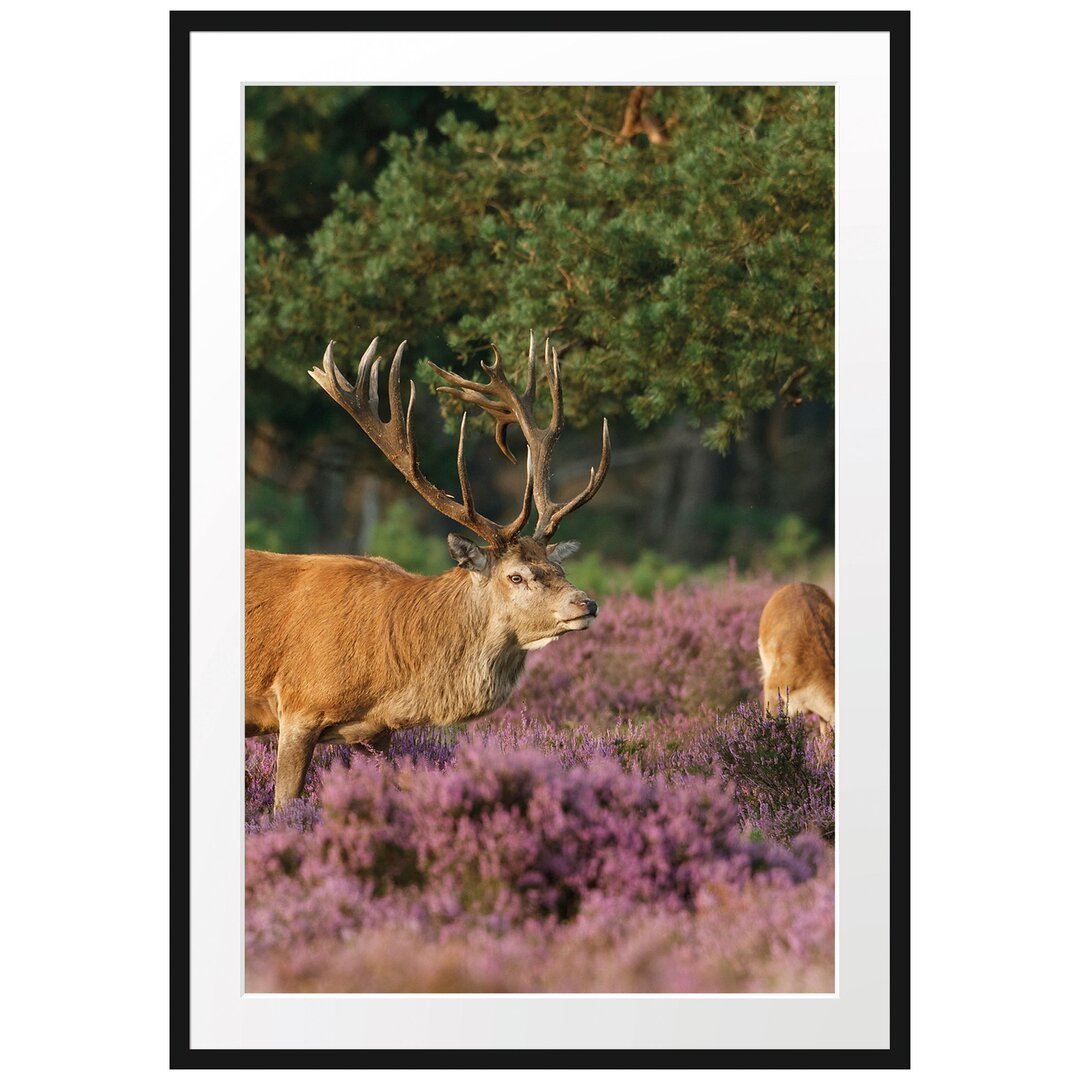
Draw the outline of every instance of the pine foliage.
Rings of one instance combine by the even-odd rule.
[[[412,341],[410,352],[473,373],[491,340],[499,345],[512,376],[521,377],[528,331],[550,336],[562,354],[569,422],[578,426],[602,416],[630,418],[643,428],[677,412],[701,426],[704,444],[723,451],[744,434],[750,416],[786,395],[833,400],[833,90],[828,87],[660,87],[646,105],[652,132],[620,137],[630,87],[487,87],[454,92],[478,106],[476,121],[451,110],[437,124],[437,136],[392,134],[383,145],[388,161],[368,191],[339,186],[332,211],[305,241],[250,235],[247,252],[247,356],[249,366],[299,388],[329,337],[357,356],[375,333]]]

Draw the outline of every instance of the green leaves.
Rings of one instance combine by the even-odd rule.
[[[521,377],[528,330],[551,336],[564,357],[569,422],[578,425],[621,412],[645,427],[680,409],[701,426],[703,441],[721,450],[741,435],[749,413],[769,407],[791,373],[806,366],[800,385],[803,396],[833,398],[833,96],[831,88],[660,88],[647,107],[670,140],[656,145],[639,135],[616,146],[629,88],[484,88],[459,92],[473,112],[465,118],[460,106],[440,119],[436,138],[392,136],[381,146],[387,162],[369,195],[339,188],[334,208],[306,243],[252,240],[248,248],[248,362],[296,386],[329,337],[368,339],[375,333],[439,343],[438,360],[449,354],[475,364],[474,350],[494,339],[503,350],[510,373]]]

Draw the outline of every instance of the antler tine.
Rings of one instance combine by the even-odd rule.
[[[405,474],[410,481],[419,474],[412,424],[412,414],[415,398],[415,382],[410,379],[410,394],[405,416],[405,432],[406,448],[409,454],[409,472]]]
[[[354,389],[359,394],[367,379],[370,367],[376,356],[379,340],[377,335],[371,342],[363,354],[359,363],[356,381]]]
[[[586,487],[575,497],[560,507],[549,512],[547,520],[538,522],[535,538],[547,538],[553,535],[561,521],[571,513],[589,501],[599,489],[606,475],[610,461],[610,443],[608,423],[606,417],[603,422],[601,459],[597,468],[590,467],[590,476]]]
[[[490,384],[482,384],[465,378],[442,368],[428,360],[428,365],[439,375],[453,385],[444,387],[437,387],[437,391],[450,393],[456,396],[462,396],[463,392],[470,391],[480,396],[486,394],[490,388]]]
[[[544,361],[552,408],[551,421],[542,441],[538,457],[535,499],[538,515],[534,538],[543,540],[553,536],[561,521],[593,497],[604,480],[610,461],[610,439],[607,419],[603,423],[601,459],[598,468],[591,468],[589,480],[585,488],[571,500],[561,505],[552,501],[549,490],[551,453],[564,425],[564,413],[560,363],[557,351],[546,338]]]
[[[491,343],[490,347],[493,354],[493,360],[489,362],[481,360],[481,367],[492,376],[492,382],[497,377],[503,380],[503,374],[501,368],[501,357],[495,344]]]
[[[497,393],[509,403],[509,410],[504,409],[497,414],[492,412],[496,422],[494,435],[496,444],[503,455],[515,465],[518,460],[510,450],[506,440],[509,425],[516,422],[526,431],[526,407],[507,380],[501,366],[501,358],[496,346],[492,343],[491,348],[495,358],[490,365],[482,361],[481,365],[490,375],[491,384],[497,387]]]
[[[390,405],[391,423],[397,423],[401,413],[401,399],[400,372],[403,353],[407,343],[404,339],[399,345],[395,353],[390,369],[388,391]]]
[[[550,357],[548,347],[550,343],[545,341],[545,363],[552,403],[552,415],[550,428],[558,434],[562,432],[564,419],[561,383],[561,376],[557,351],[552,345],[550,349]]]
[[[531,406],[534,399],[536,387],[536,362],[534,333],[530,328],[527,373],[527,384],[521,399],[526,405]]]
[[[531,449],[527,449],[526,472],[526,481],[521,510],[513,522],[504,529],[508,539],[514,537],[523,529],[531,514],[534,488],[533,462]]]
[[[462,504],[468,514],[473,515],[475,510],[472,494],[467,472],[464,456],[466,424],[468,413],[463,411],[460,428],[457,459],[457,467],[462,499]]]
[[[476,404],[494,416],[504,416],[509,419],[513,419],[511,412],[502,406],[500,402],[491,400],[479,392],[468,389],[463,389],[451,386],[437,386],[436,391],[442,393],[446,393],[466,403]],[[435,365],[431,365],[435,371],[441,371]]]
[[[379,410],[379,369],[381,362],[381,357],[376,356],[371,366],[369,375],[368,396],[368,407],[375,418],[381,422]],[[356,393],[360,392],[359,386]]]
[[[333,358],[335,340],[331,339],[324,352],[321,371],[317,368],[309,369],[309,375],[315,379],[326,391],[336,398],[347,399],[352,393],[353,389],[338,369]]]

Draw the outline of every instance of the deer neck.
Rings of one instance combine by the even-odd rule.
[[[510,697],[523,671],[525,654],[513,629],[499,610],[488,583],[469,571],[457,570],[450,573],[456,576],[453,600],[446,605],[445,614],[457,637],[456,655],[450,660],[457,675],[455,694],[472,702],[468,709],[470,716],[478,716],[502,706]]]

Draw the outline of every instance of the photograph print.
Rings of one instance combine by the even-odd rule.
[[[248,993],[831,994],[836,990],[834,759],[842,729],[835,700],[834,93],[832,86],[471,86],[247,85],[245,92],[246,553],[245,558],[245,989]]]

